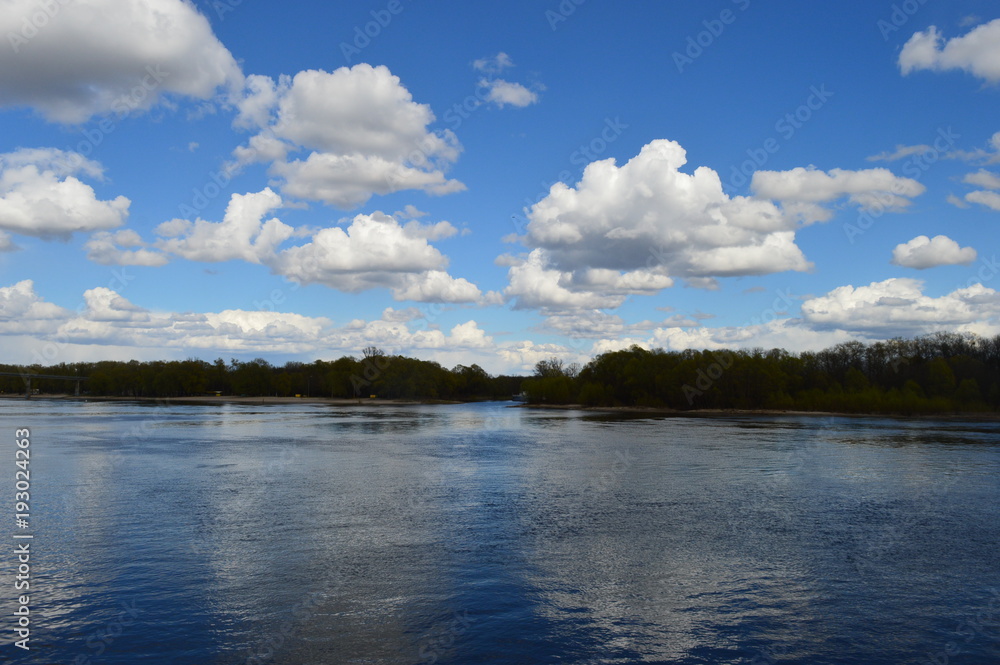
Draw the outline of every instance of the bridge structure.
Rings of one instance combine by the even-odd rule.
[[[0,372],[0,376],[11,376],[20,377],[24,379],[26,386],[25,397],[30,399],[32,392],[32,379],[66,380],[75,382],[75,390],[74,395],[80,396],[80,385],[82,381],[88,380],[89,377],[73,376],[66,376],[42,374],[24,373]]]

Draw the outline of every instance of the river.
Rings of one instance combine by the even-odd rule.
[[[4,400],[0,417],[8,431],[6,497],[14,495],[15,428],[30,428],[30,564],[30,652],[13,646],[18,598],[13,503],[0,604],[4,617],[4,657],[15,663],[220,665],[356,663],[738,663],[861,664],[1000,663],[1000,425],[988,422],[799,416],[629,418],[512,407],[507,403],[380,407],[184,405]]]

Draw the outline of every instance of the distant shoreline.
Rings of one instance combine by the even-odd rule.
[[[578,411],[624,415],[707,418],[716,418],[750,416],[790,416],[855,418],[868,417],[883,417],[896,419],[937,420],[1000,421],[1000,412],[960,412],[915,414],[868,412],[838,412],[759,409],[704,409],[682,410],[653,407],[598,407],[578,405],[532,404],[510,400],[494,400],[511,402],[509,408],[568,411]],[[334,406],[358,406],[381,407],[427,405],[453,405],[478,402],[468,402],[449,400],[423,400],[401,399],[251,396],[198,396],[159,398],[145,397],[95,396],[78,396],[70,394],[33,395],[30,400],[49,400],[53,401],[145,403],[179,405],[218,405],[225,404],[258,405],[315,404]],[[25,400],[24,395],[12,393],[0,394],[0,399]]]
[[[406,400],[362,398],[289,397],[267,396],[198,396],[176,397],[136,397],[75,395],[69,394],[34,395],[27,401],[44,400],[86,402],[121,402],[205,405],[214,404],[278,405],[283,404],[322,404],[338,406],[382,406],[436,404],[459,404],[463,402],[444,400]],[[0,400],[4,398],[26,400],[24,395],[9,393],[0,395]]]
[[[871,412],[840,412],[763,409],[703,409],[681,410],[659,407],[595,407],[579,405],[527,404],[518,404],[520,408],[551,410],[573,410],[599,413],[683,417],[698,417],[775,416],[841,417],[848,418],[871,417],[883,417],[897,419],[908,419],[931,420],[936,419],[953,420],[1000,421],[1000,412],[951,412],[914,414]]]

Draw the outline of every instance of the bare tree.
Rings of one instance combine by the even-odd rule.
[[[375,346],[368,346],[363,349],[363,355],[365,359],[368,359],[382,357],[386,354],[382,350]]]

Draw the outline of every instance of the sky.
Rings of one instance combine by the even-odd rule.
[[[478,364],[492,373],[527,373],[542,358],[584,363],[597,354],[630,346],[667,349],[782,348],[795,352],[939,331],[1000,335],[1000,87],[1000,6],[984,0],[847,0],[837,3],[748,0],[672,1],[522,0],[480,4],[410,0],[272,3],[245,0],[0,0],[0,362],[21,364],[113,360],[265,358],[273,363],[357,356],[366,345],[451,366]]]

